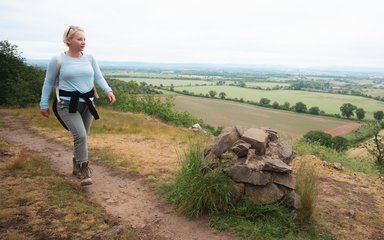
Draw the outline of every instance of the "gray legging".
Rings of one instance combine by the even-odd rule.
[[[90,129],[92,123],[94,118],[90,112],[89,113],[88,107],[86,103],[79,102],[78,107],[76,113],[69,113],[69,101],[60,101],[57,105],[57,111],[60,117],[68,128],[72,135],[74,140],[74,144],[73,155],[77,163],[80,164],[88,161],[88,149],[87,140]]]

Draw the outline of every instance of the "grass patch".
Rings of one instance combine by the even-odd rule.
[[[379,174],[378,170],[373,161],[366,160],[362,159],[348,157],[344,152],[339,152],[334,149],[326,147],[316,143],[308,143],[302,140],[300,140],[295,142],[294,147],[298,154],[303,156],[304,155],[314,155],[318,156],[322,160],[332,164],[337,162],[342,164],[345,168],[350,170],[354,172],[360,172],[373,175],[377,175]]]
[[[202,144],[199,142],[191,142],[180,158],[181,162],[181,169],[175,180],[175,183],[169,187],[166,196],[167,201],[178,210],[189,217],[198,217],[205,213],[211,213],[226,212],[230,210],[232,206],[231,201],[231,185],[227,176],[223,175],[220,171],[205,173],[201,172],[201,160],[204,158]]]
[[[277,204],[263,206],[254,204],[249,201],[244,201],[236,206],[234,210],[229,214],[214,215],[209,222],[211,226],[221,231],[235,231],[239,236],[252,239],[281,239],[291,232],[293,228],[292,224],[294,215],[290,213],[287,209]]]
[[[252,239],[256,240],[260,239],[267,240],[305,240],[309,239],[314,240],[327,239],[331,240],[336,239],[332,234],[321,226],[313,222],[304,226],[297,223],[297,216],[295,212],[290,210],[279,204],[265,205],[257,205],[253,204],[249,201],[245,201],[236,205],[232,212],[225,214],[217,214],[212,216],[210,220],[210,226],[220,231],[229,231],[234,232],[239,236],[245,239]]]

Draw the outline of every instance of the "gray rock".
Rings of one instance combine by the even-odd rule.
[[[295,186],[296,184],[295,178],[290,174],[288,173],[273,173],[272,177],[272,181],[277,184],[284,186],[292,190],[296,188]]]
[[[228,174],[231,178],[233,180],[236,182],[251,183],[249,184],[264,186],[262,185],[266,185],[270,182],[271,178],[271,174],[270,173],[262,172],[257,172],[253,171],[246,166],[244,165],[236,165],[228,169]]]
[[[249,178],[251,174],[252,170],[247,167],[244,165],[235,165],[225,170],[231,178],[233,180],[237,182],[246,182]]]
[[[292,145],[288,144],[280,144],[280,146],[278,148],[278,155],[279,157],[284,163],[289,164],[291,161],[296,155],[296,154],[293,150],[293,149]]]
[[[271,183],[270,183],[265,186],[256,186],[248,184],[245,185],[245,194],[253,203],[258,204],[263,204],[261,205],[267,204],[271,204],[281,200],[284,195],[283,191],[278,188],[275,184]]]
[[[264,162],[262,161],[262,157],[255,155],[255,151],[254,149],[250,149],[248,153],[248,155],[245,162],[245,165],[249,168],[254,171],[260,171],[262,170],[264,166]]]
[[[236,141],[240,139],[240,136],[237,131],[235,127],[226,127],[218,137],[217,141],[212,148],[212,152],[218,157],[219,157],[225,152],[228,150],[230,150],[232,146]]]
[[[260,172],[251,171],[251,174],[248,179],[245,183],[249,183],[254,185],[263,186],[267,185],[271,180],[271,173],[259,171]]]
[[[240,137],[241,137],[248,128],[238,125],[235,126],[235,127]]]
[[[261,155],[265,153],[268,142],[268,135],[264,130],[257,128],[250,128],[246,130],[242,136],[241,139],[251,144],[252,148],[256,149],[256,153],[261,154]]]
[[[291,173],[292,171],[292,167],[288,165],[279,159],[275,158],[270,158],[272,157],[265,156],[264,158],[263,156],[264,165],[262,170],[274,172]]]
[[[285,195],[286,202],[285,202],[287,206],[291,207],[295,209],[300,209],[302,207],[301,202],[301,198],[298,194],[293,191],[292,191]]]
[[[341,163],[334,163],[333,165],[333,169],[334,168],[337,170],[343,170],[343,167]]]
[[[248,150],[249,150],[251,146],[252,145],[248,143],[241,140],[237,140],[239,141],[236,141],[231,149],[238,157],[243,157],[247,156]]]
[[[256,158],[256,150],[254,149],[249,149],[247,153],[246,162],[247,163],[251,161]]]
[[[264,128],[265,132],[269,135],[268,136],[269,141],[277,141],[279,139],[278,132],[272,129],[268,128]]]
[[[202,131],[202,130],[201,126],[197,123],[192,126],[192,130],[196,132],[201,131]]]
[[[262,170],[264,166],[264,162],[259,160],[252,160],[254,161],[249,161],[245,163],[248,168],[254,171],[260,171]]]

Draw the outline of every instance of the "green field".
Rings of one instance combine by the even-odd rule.
[[[258,102],[262,98],[267,98],[271,100],[271,104],[275,101],[281,105],[285,102],[290,102],[291,106],[296,104],[298,102],[303,102],[308,108],[316,106],[327,113],[332,114],[340,113],[340,106],[345,103],[351,103],[359,108],[363,108],[366,112],[365,119],[373,119],[373,112],[381,110],[384,110],[384,102],[382,102],[367,98],[355,96],[325,93],[304,91],[282,90],[275,90],[269,91],[236,87],[232,86],[218,86],[191,86],[187,87],[185,86],[175,87],[175,90],[180,91],[184,90],[195,93],[197,95],[201,93],[204,95],[208,94],[211,89],[217,92],[217,97],[220,92],[225,92],[227,98],[233,98],[244,99],[244,101],[251,101]]]
[[[154,86],[161,86],[159,85],[166,86],[170,86],[172,85],[176,87],[177,86],[187,86],[206,85],[215,85],[215,83],[210,81],[198,80],[179,80],[163,78],[164,79],[158,78],[131,78],[127,77],[129,78],[116,78],[122,81],[127,81],[125,82],[131,81],[144,82],[148,84],[148,85],[152,84]]]
[[[176,110],[189,112],[195,117],[203,119],[205,123],[215,126],[223,126],[240,125],[248,127],[265,127],[277,130],[283,138],[296,138],[301,136],[310,130],[323,130],[335,128],[348,123],[349,121],[332,118],[316,116],[305,114],[301,114],[285,111],[274,110],[242,103],[227,101],[216,99],[204,98],[188,96],[177,96],[175,99],[175,106]]]
[[[366,93],[364,94],[370,95],[374,97],[383,97],[384,95],[384,89],[382,88],[380,89],[369,89],[363,92]]]
[[[261,87],[263,89],[272,88],[278,86],[284,86],[282,87],[286,86],[288,86],[291,84],[287,83],[280,83],[276,82],[278,83],[270,82],[246,82],[246,86],[249,87]]]

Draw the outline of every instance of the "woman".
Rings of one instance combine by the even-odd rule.
[[[48,105],[50,94],[54,85],[58,81],[57,99],[54,104],[53,110],[64,127],[71,132],[74,140],[73,156],[73,174],[77,176],[81,179],[81,185],[88,185],[92,184],[91,174],[88,159],[88,151],[87,138],[93,119],[98,119],[98,115],[93,103],[95,94],[94,89],[94,81],[99,85],[108,98],[111,103],[115,103],[116,99],[111,89],[101,73],[99,66],[91,55],[87,55],[83,53],[85,46],[85,34],[83,29],[77,26],[71,26],[65,30],[63,37],[63,42],[67,45],[68,49],[57,57],[53,57],[49,62],[43,87],[40,105],[40,113],[45,117],[49,117],[50,113]]]

